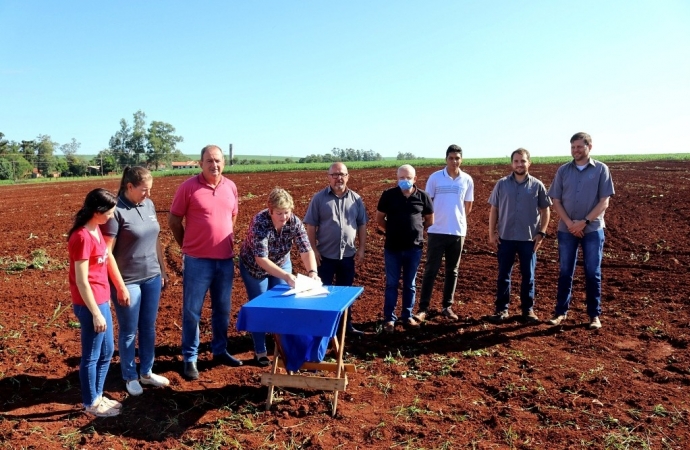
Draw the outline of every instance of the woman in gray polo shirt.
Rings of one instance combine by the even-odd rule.
[[[159,236],[160,228],[153,202],[149,198],[153,181],[150,171],[140,166],[131,167],[127,166],[124,170],[118,195],[118,201],[114,216],[102,227],[103,235],[117,263],[117,267],[125,283],[128,293],[117,292],[111,284],[111,298],[115,307],[119,328],[118,344],[122,374],[128,393],[135,396],[143,393],[142,384],[157,387],[169,386],[169,379],[152,373],[155,349],[155,326],[162,287],[168,282]],[[140,376],[138,376],[135,359],[135,342],[138,331],[139,341]]]

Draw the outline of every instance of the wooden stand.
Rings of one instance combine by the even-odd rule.
[[[354,373],[356,369],[354,364],[344,364],[343,359],[345,335],[345,327],[348,312],[346,308],[342,317],[336,337],[331,338],[331,344],[337,355],[335,363],[322,362],[305,362],[298,370],[303,370],[334,373],[335,377],[322,376],[290,372],[285,370],[285,354],[278,334],[274,334],[275,347],[274,360],[271,365],[271,371],[262,375],[260,384],[268,386],[268,393],[266,403],[266,410],[269,410],[273,402],[274,386],[316,390],[333,391],[334,397],[331,414],[335,417],[339,391],[345,391],[348,383],[347,373]]]

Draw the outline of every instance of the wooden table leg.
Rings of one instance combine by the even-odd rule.
[[[336,378],[340,378],[343,373],[343,361],[344,345],[346,329],[346,325],[348,316],[348,309],[346,308],[343,314],[338,333],[338,337],[337,356],[336,360],[337,364],[336,374]],[[332,412],[332,416],[336,415],[337,404],[338,400],[339,390],[334,390],[334,396]]]
[[[274,385],[270,384],[268,387],[268,391],[265,409],[267,411],[269,411],[272,405],[274,393]],[[277,371],[279,356],[279,351],[277,346],[275,346],[274,351],[274,359],[272,363],[271,372],[274,375]]]

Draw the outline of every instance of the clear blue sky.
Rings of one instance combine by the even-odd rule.
[[[448,144],[460,144],[466,158],[505,156],[520,146],[538,156],[569,155],[569,136],[580,130],[593,135],[593,154],[690,152],[687,136],[690,125],[690,6],[689,0],[593,1],[370,1],[203,1],[127,1],[113,2],[0,0],[0,130],[11,140],[32,139],[44,133],[62,145],[74,138],[82,144],[80,154],[94,154],[106,147],[124,117],[131,125],[133,112],[142,109],[148,119],[169,122],[184,139],[179,148],[185,153],[197,153],[206,143],[234,144],[235,153],[293,156],[330,152],[333,147],[372,150],[388,157],[400,152],[442,157]]]

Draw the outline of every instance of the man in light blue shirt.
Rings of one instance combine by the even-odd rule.
[[[590,158],[592,143],[591,135],[579,131],[570,140],[573,160],[559,168],[548,193],[552,200],[554,208],[560,218],[558,229],[559,265],[560,273],[558,283],[557,301],[553,317],[547,322],[552,325],[559,325],[566,319],[571,299],[573,278],[577,259],[578,247],[582,247],[585,276],[586,300],[590,329],[600,329],[601,301],[601,265],[603,256],[604,236],[604,214],[609,204],[609,199],[615,192],[609,169],[605,164]]]

